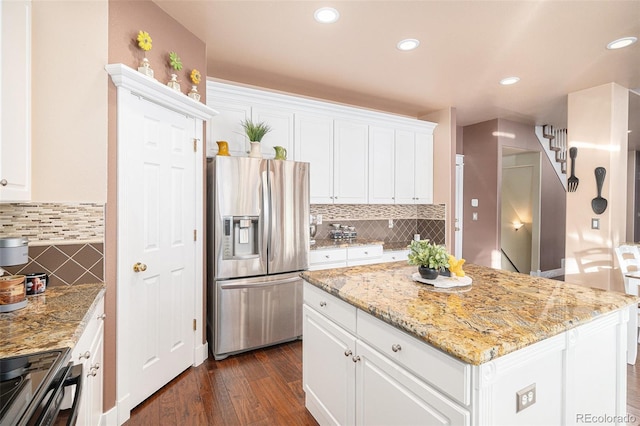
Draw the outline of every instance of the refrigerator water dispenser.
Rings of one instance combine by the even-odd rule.
[[[245,259],[259,256],[258,238],[259,220],[259,216],[233,216],[224,218],[223,255],[223,259]]]

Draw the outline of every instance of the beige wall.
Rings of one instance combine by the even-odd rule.
[[[613,83],[600,86],[569,94],[568,111],[569,146],[578,148],[575,173],[580,180],[578,190],[567,194],[566,269],[566,281],[611,290],[623,291],[622,280],[618,270],[613,268],[613,247],[626,239],[627,172],[628,89]],[[597,195],[594,170],[598,166],[605,167],[607,171],[602,193],[603,197],[608,200],[608,208],[602,215],[596,215],[591,208],[591,201]],[[598,218],[600,222],[600,230],[591,229],[591,218]]]
[[[78,2],[74,1],[33,1],[32,9],[32,202],[105,202],[107,189],[106,169],[107,165],[107,84],[104,66],[107,61],[108,37],[108,2],[104,0]]]
[[[449,252],[453,254],[455,246],[454,230],[455,226],[455,172],[456,150],[456,134],[457,130],[456,121],[456,108],[448,108],[420,117],[420,119],[433,122],[438,123],[434,131],[433,174],[434,189],[433,196],[433,204],[444,204],[446,207],[446,223],[445,240]]]

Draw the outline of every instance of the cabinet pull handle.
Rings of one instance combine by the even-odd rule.
[[[364,254],[367,255],[369,254],[368,251],[365,251]]]
[[[354,356],[353,358],[352,356],[352,360],[355,364],[356,363],[361,360],[360,356]]]
[[[85,353],[79,355],[79,359],[81,360],[85,358],[88,359],[90,358],[90,351],[86,351]]]
[[[8,185],[8,181],[6,179],[2,179],[1,181],[0,179],[0,185],[2,186],[6,186]]]
[[[101,314],[97,316],[98,317],[96,318],[100,320],[104,320],[106,318],[106,314],[104,313]]]
[[[400,344],[393,344],[391,349],[392,349],[393,352],[398,352],[402,349]]]
[[[321,306],[319,307],[324,307],[326,306],[326,302],[324,301],[320,301],[319,305]]]
[[[346,349],[348,350],[345,350],[344,354],[347,358],[348,357],[352,355],[352,351],[350,349]]]
[[[331,257],[329,255],[325,255],[325,258],[329,259]]]

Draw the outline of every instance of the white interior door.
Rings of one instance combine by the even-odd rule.
[[[463,256],[462,250],[463,242],[463,208],[464,204],[463,193],[464,165],[464,156],[459,154],[456,157],[456,181],[455,198],[456,202],[455,209],[455,226],[454,230],[455,242],[454,252],[456,258],[461,259]]]
[[[119,120],[118,207],[119,211],[118,244],[119,248],[118,315],[118,369],[125,369],[118,376],[129,383],[118,383],[128,389],[127,407],[133,408],[194,363],[194,332],[196,280],[196,244],[194,240],[196,195],[195,184],[196,155],[193,142],[195,129],[194,119],[132,95],[120,107],[124,110]]]

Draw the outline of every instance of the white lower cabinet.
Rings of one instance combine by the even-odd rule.
[[[80,399],[76,424],[86,426],[100,425],[103,411],[103,347],[104,325],[104,299],[102,298],[93,311],[83,333],[73,350],[71,360],[76,365],[81,364],[83,368],[82,379],[83,383]],[[62,409],[71,407],[72,400],[70,398],[63,402]]]
[[[384,355],[361,339],[355,328],[357,318],[360,314],[355,307],[349,305],[310,285],[305,283],[305,305],[303,309],[303,385],[306,396],[306,407],[321,425],[392,425],[440,424],[469,425],[470,413],[463,407],[453,402],[434,387],[415,374]],[[429,364],[428,356],[422,361]]]

